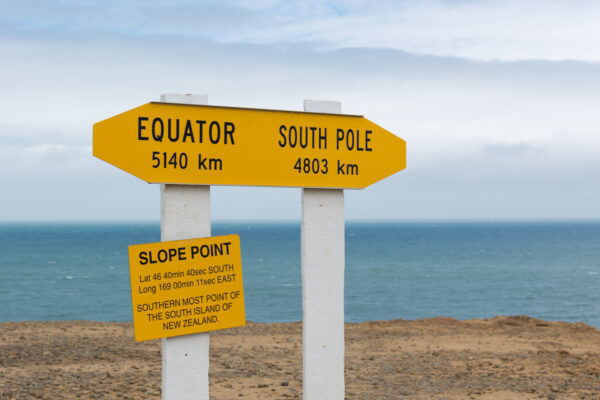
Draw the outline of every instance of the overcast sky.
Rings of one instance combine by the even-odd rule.
[[[70,0],[0,1],[0,220],[159,220],[159,186],[150,185],[92,156],[92,124],[160,97],[161,93],[208,93],[210,104],[247,107],[301,110],[303,99],[340,100],[344,113],[361,114],[407,141],[407,169],[366,189],[346,191],[347,219],[537,219],[600,218],[600,1],[358,1],[293,1],[259,0],[235,2]],[[211,194],[213,219],[299,219],[301,190],[280,188],[214,187]]]

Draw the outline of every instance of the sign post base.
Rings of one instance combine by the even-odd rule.
[[[209,333],[199,333],[191,335],[162,339],[162,400],[209,400]],[[161,188],[161,241],[196,238],[211,236],[210,199],[210,186],[200,185],[179,185],[163,184]],[[207,104],[207,95],[192,96],[167,94],[161,96],[161,102],[170,102],[196,104]]]
[[[344,366],[344,278],[345,256],[344,207],[344,194],[342,189],[306,189],[302,190],[302,216],[301,239],[303,319],[303,399],[308,400],[326,399],[331,400],[343,400],[345,395]],[[341,103],[335,102],[304,101],[305,112],[341,113]]]

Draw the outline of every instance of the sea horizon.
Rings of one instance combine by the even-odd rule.
[[[456,319],[491,318],[497,315],[524,315],[551,321],[582,322],[600,328],[600,221],[594,219],[544,220],[437,220],[400,221],[346,220],[345,322],[400,319],[409,320],[442,316]],[[132,319],[127,246],[160,241],[160,221],[121,221],[0,221],[0,270],[6,277],[0,284],[0,321],[17,320],[70,320],[127,321]],[[212,235],[238,233],[241,239],[247,320],[257,322],[286,322],[302,320],[301,295],[300,220],[240,221],[217,220],[212,222]]]

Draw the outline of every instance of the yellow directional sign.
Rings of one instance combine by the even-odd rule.
[[[161,242],[129,246],[130,275],[135,338],[139,341],[190,334],[245,325],[245,313],[242,276],[240,241],[238,235],[227,235],[207,238]]]
[[[163,103],[149,103],[94,124],[93,152],[95,156],[148,182],[159,183],[239,185],[338,188],[363,188],[405,168],[406,164],[406,146],[405,141],[361,116],[190,105]]]

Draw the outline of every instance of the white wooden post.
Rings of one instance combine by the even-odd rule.
[[[209,400],[209,383],[208,379],[209,365],[209,333],[201,333],[162,339],[162,400]],[[161,184],[161,241],[207,237],[211,235],[210,200],[210,186],[204,185],[183,185]],[[166,94],[161,96],[161,101],[166,102],[195,104],[208,104],[207,95],[188,95]]]
[[[342,189],[312,189],[304,188],[302,192],[302,215],[301,238],[303,318],[303,399],[308,400],[343,400],[345,395],[344,366],[344,273],[345,266],[344,194]],[[314,101],[304,100],[304,112],[341,113],[341,103],[337,102]],[[334,161],[330,159],[331,169]]]

